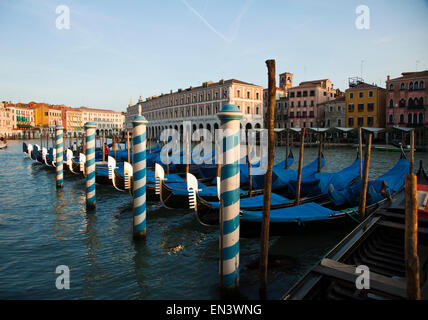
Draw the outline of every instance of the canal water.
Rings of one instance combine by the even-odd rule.
[[[9,141],[8,149],[0,151],[0,299],[216,299],[220,298],[218,267],[219,230],[201,226],[190,211],[166,210],[157,203],[149,204],[147,216],[147,240],[139,242],[132,241],[132,200],[129,194],[116,191],[113,187],[97,185],[97,207],[95,213],[87,213],[85,203],[85,181],[66,172],[62,191],[55,190],[55,170],[34,162],[22,153],[22,142]],[[326,253],[356,226],[350,219],[349,226],[338,229],[291,233],[281,237],[270,237],[270,253],[280,256],[280,263],[272,266],[268,276],[268,299],[278,299]],[[240,239],[240,293],[243,299],[258,299],[258,257],[260,245],[258,239]],[[324,149],[326,160],[325,172],[334,172],[347,166],[356,158],[356,150],[352,148]],[[374,178],[385,172],[395,164],[401,154],[373,151],[372,156],[370,177]],[[57,275],[54,270],[62,264],[70,268],[70,290],[58,290],[55,285]],[[306,148],[304,155],[304,164],[311,162],[317,155],[317,148]],[[285,152],[284,147],[276,147],[276,162],[283,160]],[[428,168],[428,153],[416,153],[417,164],[421,158]],[[294,149],[296,160],[292,167],[297,168],[298,149]]]

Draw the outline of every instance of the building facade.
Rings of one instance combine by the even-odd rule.
[[[11,111],[7,106],[7,102],[2,101],[4,102],[0,102],[0,137],[8,137],[12,134],[13,130],[12,115]]]
[[[390,128],[396,126],[402,127],[415,128],[415,142],[417,146],[423,146],[428,147],[428,89],[427,85],[428,81],[428,70],[418,72],[404,72],[401,77],[392,79],[388,76],[386,83],[387,92],[386,93],[386,126]]]
[[[240,125],[244,128],[262,128],[263,124],[263,87],[233,79],[230,80],[221,80],[215,83],[211,81],[203,83],[200,87],[190,87],[186,89],[178,89],[178,91],[147,98],[144,102],[141,98],[137,104],[128,106],[126,117],[126,127],[129,131],[132,127],[132,120],[135,115],[143,115],[149,121],[148,126],[148,135],[154,138],[158,137],[162,130],[169,128],[173,128],[181,132],[183,131],[183,121],[191,121],[193,131],[202,128],[207,129],[212,133],[221,126],[217,114],[223,105],[228,104],[236,104],[243,113],[243,118]]]
[[[322,127],[324,114],[325,102],[336,99],[337,95],[337,91],[329,79],[309,81],[300,83],[298,87],[293,87],[288,90],[288,127],[292,128],[317,127]]]
[[[81,112],[81,117],[82,127],[86,122],[90,121],[96,123],[96,134],[101,136],[104,132],[108,136],[120,134],[124,128],[124,123],[125,115],[121,112],[110,110],[99,109],[83,107],[74,110]]]
[[[279,87],[276,88],[274,124],[274,128],[285,128],[288,117],[288,91],[292,88],[293,80],[293,73],[286,72],[279,75]],[[267,115],[268,111],[268,89],[264,89],[263,92],[264,119],[264,126],[266,129],[268,125],[267,123],[268,119]]]
[[[323,128],[344,127],[346,126],[346,100],[344,96],[342,96],[332,100],[324,103],[324,117],[322,125]]]
[[[383,88],[365,83],[361,81],[354,82],[350,81],[350,88],[346,90],[345,94],[346,98],[346,127],[349,128],[369,127],[376,128],[385,128],[385,104],[386,90]]]

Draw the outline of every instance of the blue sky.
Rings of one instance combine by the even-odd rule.
[[[279,0],[207,0],[109,1],[1,0],[0,5],[0,100],[19,102],[34,101],[68,105],[73,107],[88,106],[125,111],[131,97],[134,103],[140,96],[146,97],[201,84],[205,81],[235,78],[267,87],[267,72],[265,60],[275,58],[277,74],[287,71],[294,73],[294,83],[314,79],[329,78],[342,91],[346,89],[348,76],[360,76],[363,59],[363,78],[368,82],[385,86],[386,76],[398,77],[403,71],[428,70],[428,0],[332,0],[324,1],[302,0],[297,1]],[[55,12],[56,7],[63,4],[70,8],[70,30],[58,30],[54,24],[58,16]],[[360,4],[370,8],[370,30],[359,30],[354,26],[358,15],[355,11]]]

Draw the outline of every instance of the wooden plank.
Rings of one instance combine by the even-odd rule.
[[[404,230],[405,228],[404,224],[397,223],[388,221],[381,221],[377,224],[384,226],[397,229]],[[427,234],[428,236],[428,228],[419,227],[418,229],[418,233],[425,234]]]
[[[323,259],[320,264],[313,269],[315,272],[347,282],[354,284],[359,274],[356,273],[356,267],[338,262],[333,260],[327,259]],[[406,284],[404,280],[393,279],[370,271],[370,290],[374,290],[391,295],[406,299],[407,297],[406,288]]]

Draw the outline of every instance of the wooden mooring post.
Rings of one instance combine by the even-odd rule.
[[[85,130],[86,141],[85,145],[86,167],[86,205],[88,209],[94,209],[96,206],[96,197],[95,174],[95,136],[96,124],[93,122],[86,122],[84,126]]]
[[[127,136],[127,158],[129,164],[130,162],[130,142],[129,131],[126,132]]]
[[[361,180],[363,176],[362,160],[363,158],[362,147],[362,129],[360,126],[359,131],[359,145],[358,149],[359,155],[359,173]]]
[[[264,185],[263,212],[261,228],[260,245],[261,250],[260,254],[259,277],[259,294],[261,299],[266,299],[266,295],[268,272],[268,262],[269,240],[270,208],[271,202],[272,180],[272,175],[274,159],[275,143],[274,120],[274,113],[276,93],[276,78],[275,80],[276,69],[275,60],[267,60],[266,63],[268,70],[268,111],[267,115],[268,119],[268,161],[267,170],[265,174]]]
[[[372,135],[371,131],[368,133],[366,151],[364,162],[364,169],[362,178],[362,182],[360,195],[359,210],[359,214],[362,219],[365,219],[366,209],[367,191],[368,183],[369,169],[371,153]]]
[[[304,147],[305,139],[305,128],[301,128],[301,140],[300,144],[299,161],[298,170],[296,192],[296,197],[295,202],[296,206],[300,205],[301,184],[302,171],[303,167],[303,165]]]
[[[136,116],[133,121],[133,132],[132,130],[133,148],[132,152],[133,158],[133,235],[134,239],[142,239],[146,237],[146,154],[147,142],[146,129],[148,121],[146,120],[144,116]]]
[[[217,116],[220,120],[222,133],[222,149],[224,152],[224,157],[221,167],[220,198],[223,205],[223,221],[220,226],[222,245],[220,248],[220,254],[223,258],[220,262],[220,269],[223,273],[221,282],[222,288],[232,289],[238,287],[239,283],[239,254],[240,206],[240,197],[239,193],[240,183],[239,157],[240,141],[240,120],[244,117],[242,113],[236,105],[228,104],[223,106]]]
[[[286,148],[285,165],[285,169],[288,169],[289,150],[289,131],[288,129],[284,129],[286,130]]]
[[[102,161],[105,162],[105,150],[106,152],[105,143],[106,145],[105,140],[105,131],[103,131],[102,140],[102,153],[103,151],[102,157]]]
[[[410,134],[410,162],[409,173],[405,179],[405,266],[406,286],[408,298],[412,300],[420,300],[421,296],[420,289],[420,274],[419,276],[420,264],[418,254],[418,210],[417,187],[417,177],[414,173],[414,150],[415,146],[414,133],[413,129]]]
[[[319,133],[319,140],[318,157],[318,165],[317,172],[321,172],[322,164],[321,157],[322,159],[322,147],[324,135],[324,133]]]

